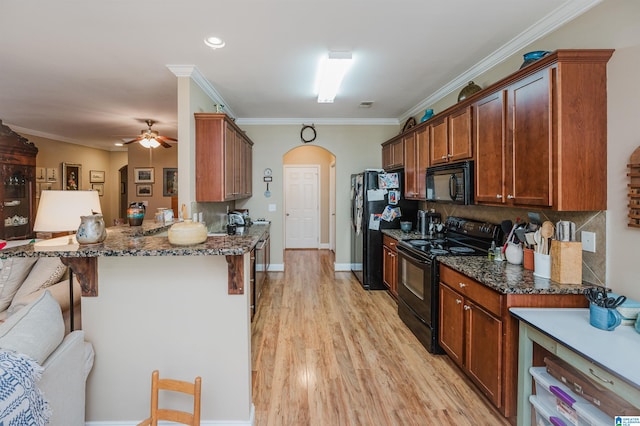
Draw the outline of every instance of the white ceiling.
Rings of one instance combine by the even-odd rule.
[[[489,57],[498,62],[602,0],[272,0],[185,0],[181,1],[129,0],[88,1],[84,0],[3,0],[0,15],[0,119],[16,131],[111,150],[117,141],[138,135],[148,117],[159,122],[153,128],[165,136],[177,136],[177,79],[167,65],[194,65],[238,122],[397,123],[418,112],[445,88],[459,90],[472,72]],[[355,60],[333,105],[316,103],[314,88],[317,61],[328,50],[351,50]],[[213,34],[226,40],[226,48],[214,51],[204,45],[203,39]],[[371,109],[358,108],[361,101],[374,101]]]

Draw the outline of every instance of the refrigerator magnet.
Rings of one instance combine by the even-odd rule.
[[[388,193],[388,203],[392,205],[397,205],[399,201],[400,197],[400,192],[397,190],[390,190]]]

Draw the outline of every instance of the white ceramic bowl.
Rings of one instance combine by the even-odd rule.
[[[199,222],[194,222],[188,219],[171,226],[168,231],[168,238],[170,243],[176,245],[191,245],[204,242],[207,238],[207,230],[204,224]]]

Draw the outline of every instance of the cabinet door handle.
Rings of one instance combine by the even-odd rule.
[[[514,196],[510,194],[508,194],[507,197],[507,199],[515,199],[515,196]]]
[[[503,196],[501,194],[497,194],[496,197],[498,199],[502,199]]]
[[[462,300],[460,299],[456,299],[456,304],[461,304],[462,302]]]
[[[589,368],[590,373],[595,377],[601,381],[609,384],[614,385],[614,382],[610,380],[601,377],[591,368]]]
[[[442,159],[446,159],[447,157],[447,155],[444,155],[440,158]]]
[[[453,154],[448,154],[447,157],[449,158],[453,157]]]
[[[462,282],[459,282],[459,287],[462,288],[466,287],[468,285]]]
[[[469,310],[472,308],[470,306],[465,304],[463,307],[463,309],[468,311]]]

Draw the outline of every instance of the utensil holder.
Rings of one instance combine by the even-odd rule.
[[[538,252],[534,252],[534,275],[543,278],[551,278],[551,256],[543,254]]]
[[[556,282],[566,284],[582,284],[582,242],[567,242],[551,240],[551,279]]]
[[[523,254],[523,265],[524,269],[530,270],[534,270],[534,253],[533,249],[525,248]]]

